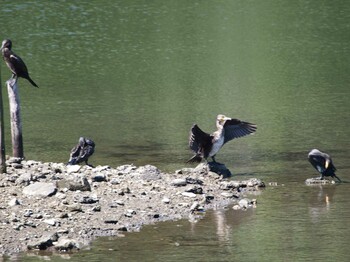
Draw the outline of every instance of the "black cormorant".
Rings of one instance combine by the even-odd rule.
[[[73,165],[85,162],[87,165],[92,166],[88,164],[88,159],[94,152],[95,147],[95,143],[90,139],[82,137],[80,137],[79,140],[78,144],[71,150],[70,158],[67,164],[68,165]]]
[[[30,77],[26,66],[22,59],[13,52],[12,53],[11,47],[12,49],[12,44],[11,40],[7,39],[3,40],[2,45],[0,49],[2,52],[2,56],[8,67],[11,71],[12,75],[11,79],[15,79],[15,83],[16,82],[18,77],[21,77],[27,79],[33,86],[38,87],[37,85]]]
[[[206,133],[199,128],[196,124],[191,128],[189,140],[190,149],[196,154],[186,162],[200,162],[203,158],[206,159],[210,156],[215,163],[215,156],[217,153],[225,143],[233,139],[245,136],[254,133],[258,127],[254,124],[242,121],[238,119],[234,119],[227,117],[223,115],[218,115],[216,121],[217,131],[211,134]]]
[[[317,149],[314,149],[310,151],[308,155],[308,159],[309,161],[312,165],[321,175],[320,179],[323,180],[324,178],[329,176],[333,178],[337,178],[339,182],[341,182],[340,178],[335,175],[336,168],[333,163],[331,157],[327,154],[322,152]]]

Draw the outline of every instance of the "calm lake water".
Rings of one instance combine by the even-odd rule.
[[[208,1],[171,0],[89,1],[5,1],[0,3],[1,38],[12,38],[14,51],[24,59],[34,80],[41,88],[35,89],[24,79],[19,80],[22,111],[24,150],[26,158],[44,161],[67,162],[69,152],[80,136],[91,137],[96,143],[96,152],[90,161],[93,165],[152,164],[165,171],[171,172],[185,166],[184,162],[191,156],[187,143],[189,129],[194,122],[207,132],[214,131],[216,115],[221,113],[258,124],[257,134],[228,143],[217,155],[217,160],[226,164],[239,179],[258,177],[267,182],[278,182],[279,187],[269,187],[258,196],[258,208],[247,212],[211,211],[197,224],[181,221],[147,226],[140,233],[129,234],[124,238],[112,240],[103,238],[95,242],[91,249],[68,256],[72,262],[87,259],[94,261],[307,261],[349,261],[350,213],[348,201],[350,183],[333,186],[304,186],[305,179],[317,175],[307,160],[307,152],[315,147],[331,154],[342,180],[349,181],[350,75],[350,5],[349,1],[226,0]],[[7,153],[11,155],[7,97],[5,103]],[[2,82],[11,76],[3,61],[0,66]],[[23,256],[18,260],[37,261],[39,257]],[[47,258],[55,261],[64,261],[67,257],[54,256]]]

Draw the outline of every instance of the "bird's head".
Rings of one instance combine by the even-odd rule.
[[[12,46],[12,44],[11,40],[7,39],[6,39],[2,41],[2,45],[0,49],[1,50],[5,48],[7,48],[11,50]]]
[[[231,118],[224,116],[226,115],[219,114],[217,117],[217,125],[223,126],[225,123],[225,121],[230,119]]]
[[[79,139],[79,143],[78,141],[79,146],[83,147],[84,146],[86,141],[84,137],[80,137]]]

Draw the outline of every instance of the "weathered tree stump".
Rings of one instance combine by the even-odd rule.
[[[20,114],[20,106],[19,91],[17,83],[12,79],[6,82],[7,86],[9,99],[10,115],[11,127],[12,145],[13,157],[24,158],[23,143],[22,130],[22,126]]]
[[[3,108],[3,103],[2,88],[1,71],[0,74],[0,173],[6,173],[6,168],[5,149],[4,131],[4,127]]]

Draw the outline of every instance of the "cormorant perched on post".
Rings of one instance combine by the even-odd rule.
[[[324,177],[330,176],[333,178],[337,178],[339,182],[341,182],[340,178],[335,175],[336,168],[333,163],[331,157],[327,154],[322,152],[317,149],[314,149],[310,151],[308,155],[308,159],[309,161],[312,165],[321,175],[320,179],[323,181]]]
[[[200,162],[203,158],[206,159],[210,156],[215,163],[215,156],[217,153],[225,143],[233,139],[245,136],[254,133],[258,127],[254,124],[242,121],[238,119],[233,119],[220,114],[217,117],[216,121],[217,131],[211,134],[206,133],[199,128],[196,124],[191,128],[189,140],[189,145],[191,150],[196,154],[190,159],[186,162]]]
[[[80,136],[78,144],[71,150],[70,158],[67,164],[68,165],[73,165],[78,164],[84,162],[88,165],[90,166],[92,165],[88,164],[88,159],[94,152],[95,147],[95,143],[90,139],[85,138]]]
[[[30,77],[26,66],[22,59],[13,52],[12,53],[11,47],[12,49],[12,44],[11,40],[7,39],[3,40],[2,45],[0,49],[2,52],[2,56],[8,67],[11,70],[12,74],[11,79],[15,79],[15,84],[19,76],[20,77],[27,79],[33,86],[38,87],[37,85]]]

